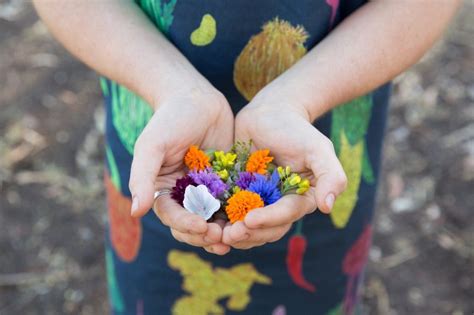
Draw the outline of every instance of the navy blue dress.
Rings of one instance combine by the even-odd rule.
[[[293,315],[318,314],[353,314],[357,312],[360,287],[371,241],[374,202],[389,92],[389,86],[382,87],[369,94],[339,106],[316,122],[314,126],[333,140],[337,154],[348,176],[348,189],[337,200],[332,213],[328,215],[315,212],[296,222],[287,235],[279,241],[249,250],[234,250],[222,257],[210,254],[201,249],[177,242],[152,211],[140,219],[130,218],[131,196],[128,186],[134,144],[153,112],[148,104],[132,92],[112,81],[102,77],[101,83],[107,109],[106,138],[107,170],[104,178],[107,191],[109,221],[107,233],[106,260],[111,313],[124,315],[147,314],[202,315],[212,314]],[[211,83],[225,95],[236,113],[266,84],[293,64],[326,36],[341,21],[364,4],[362,0],[264,0],[255,1],[202,0],[135,0],[154,24]]]

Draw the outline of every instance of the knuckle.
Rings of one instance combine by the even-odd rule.
[[[179,232],[171,228],[170,230],[172,235],[177,241],[182,242],[183,242],[183,240]]]
[[[135,142],[134,147],[134,152],[136,152],[141,149],[141,148],[146,146],[149,142],[149,139],[146,132],[142,132]]]
[[[193,216],[194,217],[183,218],[185,228],[189,231],[193,230],[195,226],[197,226],[199,223],[200,219]]]
[[[128,185],[129,189],[132,193],[132,195],[138,183],[138,181],[132,169],[130,176],[129,182]]]
[[[339,172],[337,176],[336,177],[335,182],[336,186],[340,189],[341,192],[345,190],[347,188],[348,180],[346,174],[343,172]]]
[[[324,146],[332,152],[335,152],[334,148],[334,144],[333,143],[328,137],[324,136],[323,135],[322,142],[323,146]]]
[[[295,211],[291,211],[291,215],[287,221],[291,222],[295,222],[295,221],[299,220],[300,216],[301,218],[300,211],[294,210]]]
[[[138,153],[137,152],[145,150],[157,153],[161,151],[163,151],[166,146],[165,137],[157,137],[152,133],[145,130],[144,130],[137,139],[134,145],[134,154]]]
[[[169,217],[161,212],[160,212],[158,207],[155,207],[154,210],[155,213],[163,225],[170,227],[171,227],[171,223]]]

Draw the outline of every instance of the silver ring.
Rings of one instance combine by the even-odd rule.
[[[160,197],[166,195],[171,194],[171,189],[164,189],[162,190],[156,191],[154,194],[154,200],[155,200]]]

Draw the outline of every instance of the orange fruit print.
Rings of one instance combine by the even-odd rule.
[[[134,218],[130,215],[131,204],[131,200],[120,193],[113,184],[108,173],[105,176],[105,183],[107,195],[110,240],[113,248],[120,259],[126,262],[130,262],[134,261],[138,253],[141,243],[142,230],[141,226],[140,219]]]

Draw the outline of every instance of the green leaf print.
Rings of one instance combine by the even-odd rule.
[[[336,153],[339,157],[341,146],[340,139],[340,135],[343,131],[351,145],[355,145],[366,136],[371,116],[373,104],[371,94],[369,94],[358,98],[335,108],[332,112],[331,139],[334,145]],[[365,140],[364,141],[364,153],[362,163],[362,176],[365,182],[371,184],[375,181],[372,167],[370,161]]]
[[[101,78],[100,82],[103,93],[106,97],[110,96],[112,104],[112,122],[122,143],[128,152],[133,155],[134,146],[136,141],[153,114],[151,106],[139,96],[126,88],[110,80],[108,85],[106,78]],[[160,30],[166,35],[173,21],[173,13],[177,0],[162,1],[158,0],[136,0],[137,3]],[[118,183],[115,176],[114,184]],[[111,175],[114,180],[113,173]]]
[[[108,97],[109,95],[109,90],[108,86],[107,79],[103,77],[100,77],[100,86],[103,93],[105,97]]]
[[[171,0],[167,2],[159,0],[137,0],[137,2],[140,6],[147,14],[152,20],[155,24],[163,33],[167,34],[172,23],[174,18],[173,14],[176,3],[177,0]]]
[[[343,315],[343,307],[342,303],[340,304],[334,308],[329,311],[326,315]]]
[[[137,139],[152,116],[153,115],[153,111],[150,105],[137,95],[126,88],[114,82],[111,82],[110,87],[112,107],[112,122],[122,143],[129,153],[133,155],[134,146]]]
[[[113,184],[118,191],[121,191],[121,182],[120,175],[114,156],[112,151],[108,145],[106,145],[106,156],[108,164],[109,173]]]
[[[117,280],[115,274],[115,270],[112,251],[110,249],[106,249],[106,264],[107,280],[109,296],[110,302],[113,310],[120,313],[124,311],[125,306],[121,295],[119,289]]]
[[[340,144],[339,140],[341,130],[344,130],[348,140],[351,145],[354,145],[360,141],[366,135],[371,116],[372,106],[373,106],[372,97],[370,94],[355,99],[349,102],[335,108],[332,112],[332,123],[331,138],[334,144],[337,153],[339,153]]]
[[[365,145],[364,150],[363,162],[362,167],[362,176],[365,182],[369,183],[370,184],[374,183],[375,180],[372,167],[370,163],[370,159],[368,154],[367,145]]]

